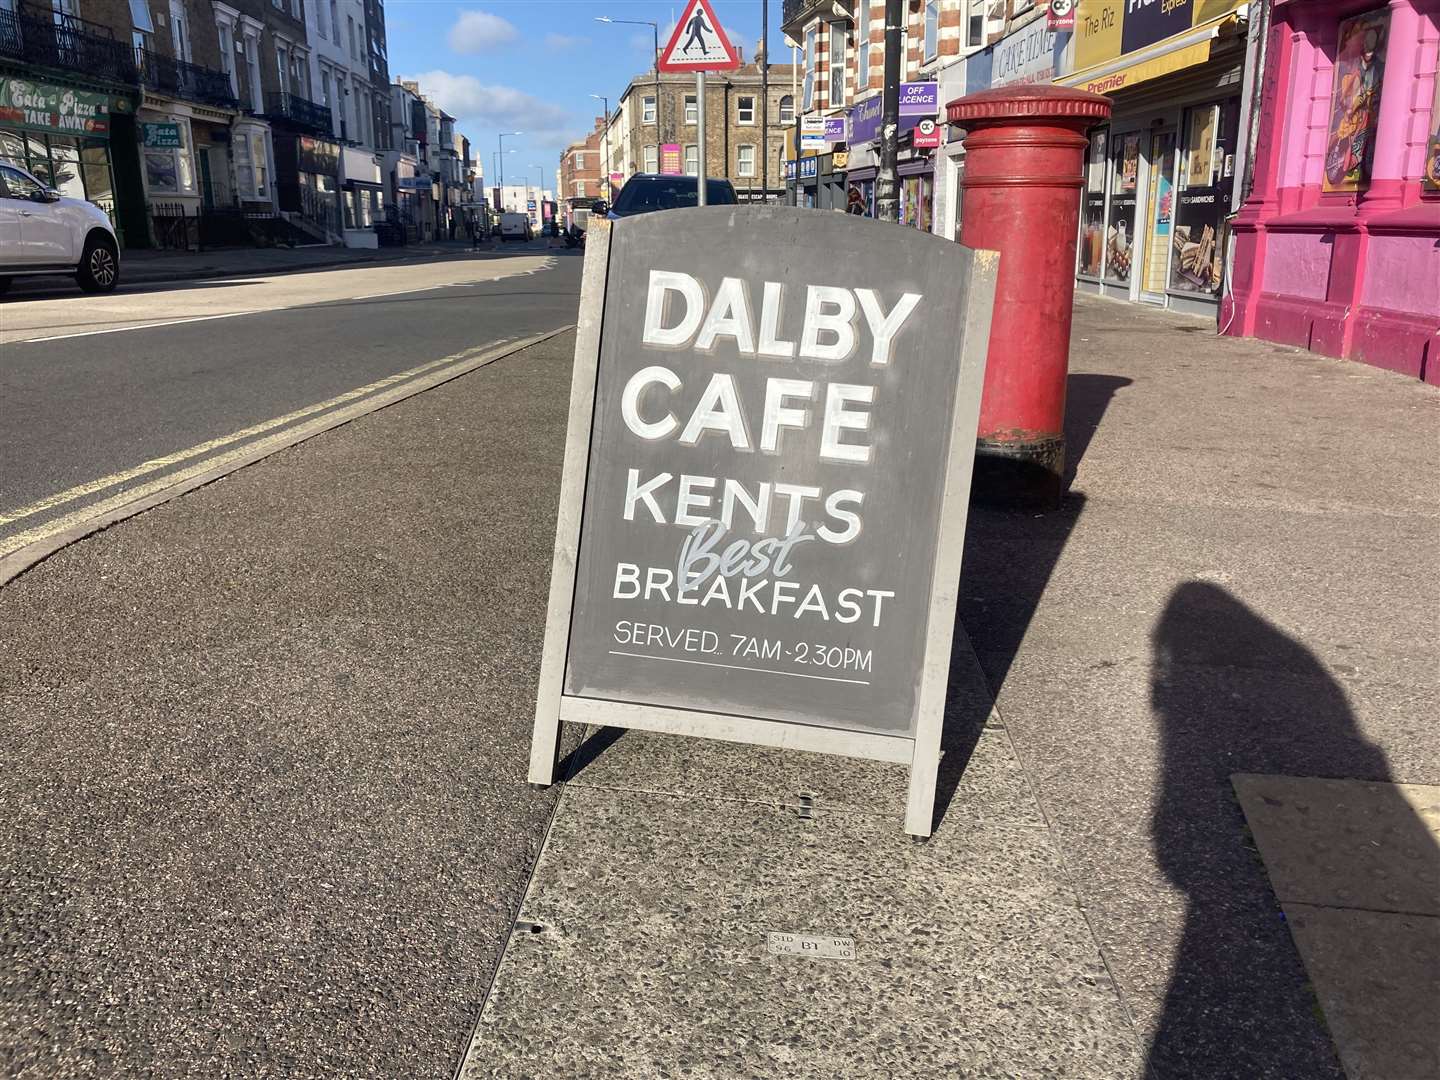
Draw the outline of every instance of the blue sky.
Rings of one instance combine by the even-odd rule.
[[[523,136],[506,138],[505,175],[507,182],[537,182],[536,164],[544,167],[545,186],[552,186],[559,153],[569,142],[584,135],[603,106],[589,94],[606,94],[614,104],[631,76],[649,68],[653,32],[646,26],[601,24],[596,16],[659,22],[662,44],[685,4],[642,0],[490,0],[484,4],[444,0],[385,0],[391,78],[418,79],[427,93],[458,120],[458,130],[469,137],[491,183],[497,132],[519,130]],[[720,23],[750,61],[761,31],[761,0],[710,0]],[[790,62],[779,31],[781,0],[770,0],[771,48],[775,62]]]

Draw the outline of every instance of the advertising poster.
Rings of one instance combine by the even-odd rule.
[[[1233,168],[1227,176],[1224,163],[1233,160],[1239,130],[1239,102],[1235,98],[1222,103],[1189,108],[1183,129],[1187,140],[1179,190],[1175,203],[1175,222],[1171,237],[1170,279],[1168,287],[1173,291],[1217,294],[1222,284],[1225,231],[1224,222],[1234,181]]]
[[[661,175],[681,175],[683,171],[682,147],[678,144],[669,143],[660,145],[660,153],[659,160]]]
[[[1368,185],[1378,120],[1389,12],[1383,9],[1357,15],[1340,22],[1325,159],[1323,191],[1357,192]]]
[[[1107,280],[1118,283],[1128,282],[1130,278],[1135,234],[1140,146],[1141,135],[1138,131],[1120,135],[1115,148],[1115,175],[1109,223],[1106,236],[1106,255],[1105,276]]]

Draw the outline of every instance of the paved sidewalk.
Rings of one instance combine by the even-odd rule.
[[[972,513],[935,838],[915,845],[902,834],[903,769],[630,732],[593,732],[560,799],[523,785],[563,441],[571,339],[568,335],[304,444],[65,550],[0,591],[0,736],[9,766],[0,777],[0,1072],[25,1077],[447,1077],[463,1057],[467,1078],[1092,1078],[1336,1080],[1343,1074],[1324,1014],[1232,788],[1235,773],[1437,783],[1435,623],[1440,500],[1434,481],[1440,392],[1389,373],[1251,341],[1217,339],[1204,323],[1088,298],[1078,303],[1071,396],[1074,494],[1052,515]],[[768,931],[853,936],[854,960],[769,954]]]
[[[333,245],[262,248],[224,248],[200,252],[178,251],[130,250],[123,253],[121,288],[244,275],[265,276],[355,265],[414,262],[437,258],[461,256],[473,250],[469,241],[456,240],[372,249],[350,249]],[[14,278],[9,296],[18,299],[35,299],[48,295],[74,295],[74,282],[61,277]],[[511,254],[557,247],[542,239],[526,244],[503,244],[495,240],[482,241],[478,249],[485,254]]]
[[[1435,1074],[1427,1024],[1440,999],[1431,983],[1347,986],[1326,966],[1319,995],[1297,951],[1231,786],[1233,774],[1255,773],[1434,783],[1440,776],[1434,622],[1440,588],[1426,558],[1440,539],[1434,453],[1440,434],[1440,393],[1385,372],[1251,341],[1220,339],[1202,321],[1082,298],[1075,327],[1070,409],[1074,488],[1062,512],[1043,516],[978,509],[971,519],[942,775],[942,819],[931,843],[913,846],[901,833],[904,769],[635,733],[590,732],[466,1059],[464,1077],[890,1078],[1041,1077],[1321,1080],[1344,1075],[1321,1008],[1384,990],[1386,1001],[1408,1000],[1404,1072],[1364,1072],[1404,1080]],[[1367,938],[1377,955],[1364,974],[1424,971],[1410,956],[1440,922],[1409,919],[1405,938]],[[769,955],[771,931],[854,938],[854,960]],[[1426,842],[1405,853],[1424,881],[1438,867],[1433,814]],[[1342,873],[1351,854],[1343,837],[1324,836],[1326,875]]]

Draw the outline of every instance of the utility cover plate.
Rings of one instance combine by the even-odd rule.
[[[768,937],[768,952],[772,955],[794,954],[829,959],[853,960],[855,956],[854,938],[846,937],[823,936],[777,932],[769,932]]]

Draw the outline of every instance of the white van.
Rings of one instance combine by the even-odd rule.
[[[532,236],[531,223],[528,215],[516,212],[504,212],[499,215],[499,230],[501,239],[505,241],[513,240],[528,241]]]

